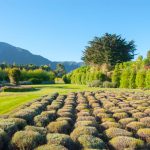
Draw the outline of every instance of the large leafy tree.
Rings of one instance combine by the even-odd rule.
[[[100,66],[104,64],[110,65],[111,66],[115,66],[115,64],[123,62],[129,61],[134,58],[136,48],[135,47],[134,41],[127,41],[119,35],[113,34],[109,34],[107,33],[101,37],[96,37],[91,41],[89,43],[89,47],[88,45],[84,51],[83,50],[83,55],[82,60],[88,65],[96,65]]]

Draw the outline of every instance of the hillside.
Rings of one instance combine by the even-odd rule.
[[[46,58],[42,57],[43,56],[33,54],[29,51],[18,47],[13,46],[7,43],[1,42],[0,43],[0,63],[4,63],[3,62],[10,64],[16,63],[17,64],[30,64],[41,65],[50,64],[52,68],[52,69],[56,69],[55,68],[57,64],[58,63],[62,63],[65,67],[67,71],[68,72],[77,68],[81,66],[82,64],[82,63],[66,61],[64,62],[55,62],[51,61]]]

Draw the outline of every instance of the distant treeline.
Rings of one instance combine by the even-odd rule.
[[[64,66],[60,64],[58,64],[56,70],[52,70],[49,65],[38,66],[30,64],[28,65],[15,65],[17,64],[12,65],[4,64],[0,64],[0,82],[3,83],[9,82],[10,80],[9,74],[12,69],[17,68],[20,72],[19,81],[24,84],[28,84],[33,83],[33,84],[48,83],[54,83],[55,78],[60,77],[62,77],[66,72]]]

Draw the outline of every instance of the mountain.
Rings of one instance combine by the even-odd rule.
[[[13,46],[7,43],[1,42],[0,43],[0,63],[5,63],[3,62],[10,64],[16,63],[17,64],[34,64],[40,66],[40,65],[44,65],[48,64],[53,68],[51,69],[55,69],[57,64],[60,63],[64,65],[66,69],[67,72],[69,72],[79,67],[84,64],[81,62],[75,62],[69,61],[59,62],[51,61],[46,58],[42,57],[43,56],[33,54],[29,51],[18,47]]]

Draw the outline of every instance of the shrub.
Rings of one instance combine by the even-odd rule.
[[[148,108],[143,112],[149,115],[150,113],[150,108]]]
[[[130,70],[128,69],[123,69],[121,76],[120,83],[120,87],[123,88],[128,88],[129,86]]]
[[[56,133],[49,133],[51,134],[47,134],[47,140],[48,144],[51,144],[62,145],[68,148],[69,149],[73,149],[75,145],[74,144],[74,143],[70,137],[69,135]]]
[[[115,122],[105,121],[107,122],[102,123],[100,126],[101,129],[103,130],[113,127],[117,127],[115,128],[120,127],[120,124]]]
[[[117,64],[116,63],[115,68],[113,72],[112,78],[112,82],[116,84],[117,88],[118,87],[120,86],[120,82],[121,72],[119,66],[119,64]]]
[[[18,129],[16,124],[14,122],[10,122],[0,121],[0,128],[4,130],[8,135],[8,136],[12,136]]]
[[[76,121],[75,127],[87,126],[91,126],[96,127],[98,126],[96,121],[78,121],[77,123]]]
[[[129,88],[134,89],[136,88],[135,79],[136,81],[136,73],[135,69],[132,69],[130,74],[129,81]]]
[[[36,150],[68,150],[68,149],[61,145],[50,144],[47,144],[40,146],[35,149]]]
[[[7,139],[6,132],[4,130],[0,129],[0,149],[4,149],[4,147],[5,147],[7,143]]]
[[[11,123],[16,125],[19,130],[23,129],[27,124],[25,120],[24,119],[16,118],[10,118],[6,119],[0,119],[0,122],[3,122],[7,123],[5,122]]]
[[[127,127],[126,125],[127,129],[133,131],[131,130],[136,131],[139,130],[137,129],[143,128],[146,126],[141,122],[133,121],[135,122],[129,122],[131,123],[127,124]]]
[[[144,129],[139,129],[137,133],[138,136],[143,139],[148,143],[150,144],[150,128],[142,128]]]
[[[40,79],[36,78],[32,78],[28,80],[30,81],[28,82],[31,82],[33,84],[41,84],[42,82]]]
[[[74,142],[75,141],[76,142],[79,136],[87,134],[88,135],[98,136],[98,132],[96,128],[94,127],[84,126],[86,127],[79,127],[75,128],[71,134],[72,135],[70,135]]]
[[[144,144],[144,142],[142,140],[133,138],[134,137],[121,136],[117,136],[119,137],[115,137],[109,141],[109,143],[114,149],[118,150],[122,150],[126,148],[135,149],[143,146]]]
[[[103,83],[103,87],[106,88],[115,88],[117,86],[116,83],[113,83],[108,81],[104,81]]]
[[[110,128],[106,130],[105,129],[105,134],[107,137],[108,138],[113,138],[117,136],[132,136],[132,133],[127,131],[123,129],[111,127],[112,128]]]
[[[124,112],[119,112],[121,113],[114,113],[113,116],[115,118],[118,120],[125,118],[129,117],[128,116],[128,114]]]
[[[91,82],[91,84],[90,82],[88,86],[91,87],[102,87],[102,83],[103,84],[100,80],[95,80]]]
[[[146,88],[150,89],[150,70],[147,70],[146,75],[145,81],[146,85]]]
[[[25,129],[27,131],[32,131],[40,133],[42,136],[46,136],[47,132],[47,129],[43,127],[30,126],[26,126]]]
[[[27,121],[27,123],[31,123],[35,115],[37,115],[37,114],[36,110],[28,108],[24,108],[26,109],[22,109],[18,111],[11,115],[10,116],[12,117],[19,118],[23,119]]]
[[[134,118],[122,118],[124,119],[120,119],[119,122],[124,128],[125,128],[127,124],[131,122],[136,121],[136,119]]]
[[[29,150],[33,149],[38,146],[38,145],[43,143],[43,138],[38,132],[28,131],[18,131],[20,132],[16,132],[13,137],[11,143],[12,143],[12,147],[15,149],[23,149],[21,150],[25,149]]]
[[[136,79],[136,86],[139,88],[144,88],[145,86],[145,70],[140,70],[137,72]]]
[[[115,119],[113,118],[102,118],[101,121],[104,122],[115,122]]]
[[[105,149],[106,147],[105,148],[105,143],[99,138],[95,137],[91,135],[82,135],[78,138],[78,142],[81,148],[86,149],[86,148],[95,149]]]
[[[134,113],[131,115],[135,118],[139,119],[147,116],[147,114],[140,112],[136,112],[138,113]]]
[[[36,89],[32,87],[21,87],[23,86],[19,87],[8,87],[6,86],[2,88],[2,91],[5,92],[24,92],[35,91]]]
[[[49,122],[54,120],[56,117],[55,111],[45,111],[40,114],[42,115],[38,115],[34,117],[34,121],[35,125],[40,127],[44,126],[45,127]]]
[[[70,126],[68,121],[64,120],[62,121],[57,121],[49,123],[49,125],[47,127],[49,132],[52,133],[68,133],[70,129]]]
[[[19,81],[21,77],[21,71],[17,68],[14,68],[10,69],[8,74],[9,76],[9,78],[11,83],[14,84],[18,85]]]
[[[59,119],[58,117],[56,121],[61,121],[65,120],[69,122],[70,125],[73,125],[73,121],[72,118],[66,117],[59,117]]]
[[[140,122],[144,123],[147,127],[150,127],[150,117],[145,117],[143,118],[142,119],[141,117]]]

